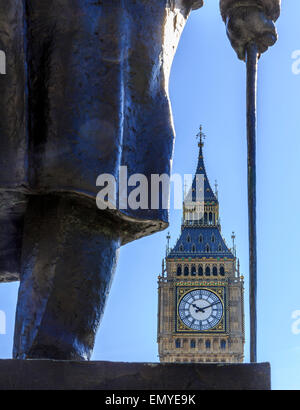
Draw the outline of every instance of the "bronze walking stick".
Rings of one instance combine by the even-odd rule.
[[[247,146],[248,192],[248,207],[249,241],[249,272],[250,280],[249,287],[250,309],[250,362],[257,362],[257,285],[257,252],[256,229],[256,101],[257,79],[257,71],[258,53],[256,45],[253,41],[247,45],[246,50],[247,80]]]
[[[274,21],[279,17],[280,9],[280,0],[221,0],[220,3],[221,12],[223,19],[226,24],[227,34],[232,45],[240,59],[246,61],[247,75],[247,158],[248,180],[248,213],[249,235],[249,291],[250,313],[250,362],[257,362],[257,252],[256,229],[256,105],[257,83],[257,69],[259,56],[277,41],[277,36]]]

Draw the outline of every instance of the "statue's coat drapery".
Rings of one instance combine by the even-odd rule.
[[[128,166],[128,175],[140,173],[151,179],[151,174],[170,174],[174,135],[168,92],[168,79],[172,62],[181,33],[191,9],[202,6],[202,0],[107,0],[99,2],[92,0],[12,0],[0,3],[0,48],[7,53],[7,74],[0,76],[1,91],[0,108],[0,210],[1,235],[0,253],[5,259],[5,267],[0,269],[8,273],[17,270],[15,264],[20,251],[21,226],[28,194],[60,193],[79,196],[84,200],[94,200],[100,188],[95,185],[99,174],[112,174],[118,179],[119,165]],[[167,227],[168,213],[166,209],[134,210],[113,211],[112,217],[118,221],[124,232],[123,243]]]

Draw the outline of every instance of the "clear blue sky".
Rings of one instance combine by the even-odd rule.
[[[300,76],[292,73],[292,51],[300,49],[300,0],[283,1],[281,16],[277,23],[279,42],[262,57],[259,63],[257,163],[258,168],[258,361],[271,361],[272,371],[272,385],[274,389],[300,389],[300,334],[292,333],[292,312],[300,310],[299,227],[299,209],[300,143],[299,137],[300,123]],[[207,173],[212,184],[218,179],[222,233],[230,246],[232,230],[236,232],[237,251],[246,280],[246,336],[248,342],[248,242],[247,219],[245,111],[245,66],[236,57],[225,34],[225,29],[219,13],[218,0],[207,0],[203,8],[192,13],[181,40],[172,70],[170,89],[177,138],[174,153],[173,172],[183,174],[194,173],[197,159],[197,146],[195,135],[201,122],[208,137],[204,147]],[[157,323],[157,277],[161,270],[161,261],[165,253],[166,231],[128,245],[121,249],[118,267],[102,324],[97,337],[93,359],[119,361],[157,361],[156,327]],[[0,285],[0,310],[5,311],[7,318],[7,334],[0,336],[0,358],[11,358],[15,310],[18,284]],[[180,230],[181,212],[171,210],[170,219],[171,245],[175,243]],[[249,361],[249,345],[247,341],[246,346],[246,361]]]

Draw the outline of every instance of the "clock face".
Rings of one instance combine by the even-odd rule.
[[[220,298],[212,291],[205,289],[196,289],[187,293],[181,300],[179,304],[179,316],[182,322],[189,328],[194,330],[203,331],[209,330],[215,327],[221,320],[223,316],[223,304]]]

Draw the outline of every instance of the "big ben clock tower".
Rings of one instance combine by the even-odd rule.
[[[221,234],[221,228],[219,220],[219,205],[217,194],[213,192],[206,174],[203,157],[203,133],[200,127],[199,159],[196,173],[191,189],[191,202],[185,201],[183,209],[183,218],[180,237],[173,249],[167,251],[167,255],[163,263],[163,271],[158,281],[158,335],[159,357],[161,362],[216,362],[239,363],[243,362],[244,354],[244,332],[243,279],[239,271],[239,263],[236,257],[234,241],[232,249],[228,248]],[[199,178],[203,181],[201,203],[195,196],[196,189]]]

